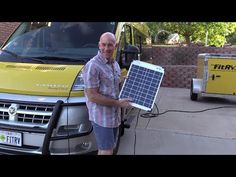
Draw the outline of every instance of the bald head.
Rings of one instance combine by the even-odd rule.
[[[99,48],[99,49],[101,53],[103,56],[104,57],[109,60],[110,63],[113,60],[112,57],[114,51],[117,46],[116,41],[115,35],[113,33],[109,32],[106,32],[102,34],[100,38],[99,45],[98,44]]]
[[[114,42],[115,45],[116,41],[116,38],[114,34],[110,32],[106,32],[102,34],[100,38],[100,40],[101,42],[104,38]]]

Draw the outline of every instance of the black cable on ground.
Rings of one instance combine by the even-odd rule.
[[[146,129],[149,124],[149,123],[151,119],[151,118],[155,118],[159,116],[160,115],[166,114],[166,113],[170,112],[174,112],[191,113],[197,113],[213,110],[217,109],[230,108],[236,108],[236,105],[221,106],[217,107],[209,108],[201,110],[194,111],[178,110],[167,110],[163,112],[160,113],[158,107],[156,103],[154,105],[156,109],[156,113],[153,112],[153,110],[147,112],[140,115],[141,109],[139,109],[139,110],[136,121],[134,129],[135,130],[134,133],[135,133],[134,140],[134,156],[136,152],[136,128],[138,124],[138,121],[139,117],[145,118],[149,118],[148,122],[145,128]]]
[[[141,109],[139,109],[139,110],[136,121],[134,129],[134,156],[136,153],[136,128],[138,124],[138,121]]]
[[[175,112],[190,113],[198,113],[208,111],[217,109],[230,108],[236,108],[236,106],[234,105],[222,106],[210,108],[205,109],[201,110],[194,111],[178,110],[167,110],[163,112],[160,113],[158,108],[155,102],[155,106],[157,110],[157,113],[149,112],[141,114],[140,116],[144,118],[151,118],[158,117],[160,115],[166,114],[168,112]]]

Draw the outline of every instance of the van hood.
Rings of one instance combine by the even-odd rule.
[[[0,92],[18,94],[36,95],[53,96],[69,96],[71,89],[76,78],[78,74],[82,69],[83,65],[66,65],[44,64],[17,63],[5,62],[0,62]]]

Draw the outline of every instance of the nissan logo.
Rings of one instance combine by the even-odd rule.
[[[16,104],[12,104],[8,109],[8,111],[9,115],[13,115],[12,116],[16,115],[17,111],[17,105]]]

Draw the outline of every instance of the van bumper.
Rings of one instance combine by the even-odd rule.
[[[82,134],[78,136],[64,137],[52,137],[50,143],[50,155],[74,155],[87,154],[91,154],[96,153],[97,148],[96,141],[95,141],[92,129],[91,130],[91,131],[85,134]],[[21,147],[8,145],[0,144],[0,154],[13,155],[42,155],[42,143],[39,145],[40,142],[43,142],[44,136],[44,134],[32,133],[26,132],[22,132],[24,141],[24,143]]]
[[[64,101],[58,105],[57,103],[55,104],[52,115],[48,124],[42,126],[35,124],[20,122],[16,122],[6,119],[2,118],[0,121],[0,131],[7,133],[17,133],[21,138],[22,144],[18,146],[19,145],[7,145],[0,141],[0,154],[38,154],[53,155],[86,154],[97,150],[96,140],[95,139],[90,121],[89,121],[87,108],[84,101],[74,103],[63,103]],[[31,102],[25,101],[24,102],[18,101],[9,101],[9,104],[7,100],[5,105],[11,106],[12,102],[20,105],[31,104]],[[56,124],[51,126],[51,121],[52,117],[57,118]],[[4,115],[8,115],[8,107],[1,109],[5,111]],[[39,105],[45,105],[45,103],[40,103],[33,103]],[[50,153],[44,153],[46,149]]]

